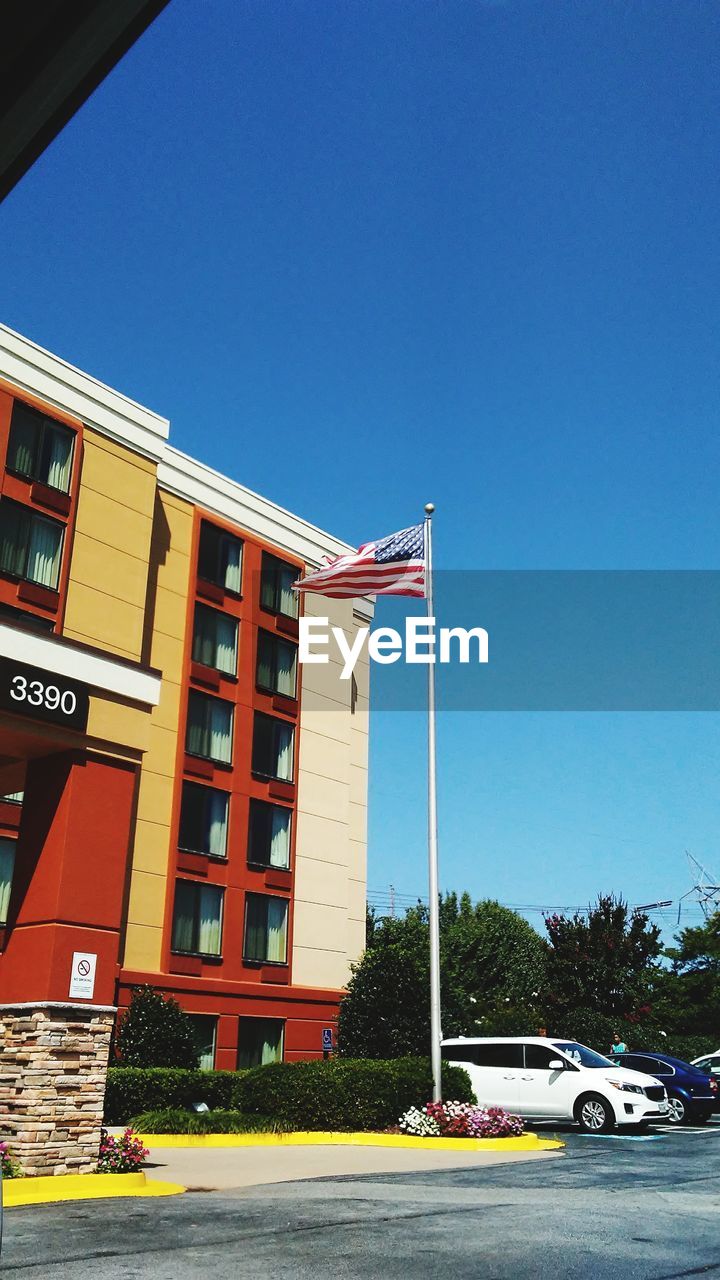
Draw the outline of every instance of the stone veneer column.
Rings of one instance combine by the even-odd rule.
[[[26,1175],[41,1175],[94,1172],[98,1160],[110,1041],[116,1011],[115,1007],[49,1002],[0,1004],[0,1137],[8,1142],[12,1154]]]

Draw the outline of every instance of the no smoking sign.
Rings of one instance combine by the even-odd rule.
[[[95,979],[97,960],[97,955],[93,953],[83,953],[73,952],[69,992],[70,998],[81,999],[92,999],[94,994]]]

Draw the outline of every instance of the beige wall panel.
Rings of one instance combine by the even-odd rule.
[[[170,729],[177,733],[180,709],[180,686],[169,681],[163,680],[161,688],[161,694],[158,706],[153,709],[152,722],[155,727]]]
[[[305,902],[296,903],[294,915],[294,944],[299,947],[314,947],[319,950],[344,951],[346,943],[347,925],[347,916],[346,907]]]
[[[347,904],[347,870],[345,866],[306,857],[296,858],[295,877],[295,895],[296,909],[298,902],[332,906],[342,906]]]
[[[128,923],[126,933],[123,963],[127,968],[142,972],[159,973],[161,968],[162,940],[162,929],[158,927],[152,927]]]
[[[347,743],[321,735],[308,728],[301,726],[299,762],[301,774],[311,773],[348,785],[350,774],[349,747]]]
[[[350,963],[355,963],[359,960],[365,949],[365,940],[366,930],[365,915],[363,911],[363,919],[352,919],[348,920],[347,947],[348,970]]]
[[[347,823],[300,811],[297,818],[296,858],[309,857],[319,861],[338,864],[344,867],[347,863],[348,831]]]
[[[91,637],[96,644],[111,651],[128,654],[136,660],[140,658],[143,621],[143,610],[123,600],[118,599],[102,591],[71,581],[69,585],[67,606],[63,631],[66,636],[82,635]]]
[[[365,869],[363,864],[358,870],[351,866],[347,883],[348,919],[365,921],[366,913],[366,883],[364,873]]]
[[[349,975],[349,966],[344,946],[341,951],[321,951],[313,947],[299,947],[293,950],[292,984],[323,989],[341,989],[346,985]]]
[[[352,789],[359,788],[358,797],[364,801],[366,794],[367,785],[369,744],[368,735],[364,733],[357,733],[352,731],[350,742],[350,778]]]
[[[367,806],[353,801],[349,806],[349,837],[351,841],[362,843],[366,843],[367,831]]]
[[[346,823],[348,819],[348,785],[306,771],[301,769],[298,793],[298,809],[307,812]]]

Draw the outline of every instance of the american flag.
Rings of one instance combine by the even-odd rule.
[[[334,598],[350,598],[358,596],[382,594],[425,597],[425,563],[424,524],[419,524],[376,541],[363,544],[357,552],[335,558],[293,585],[299,591],[308,591]]]

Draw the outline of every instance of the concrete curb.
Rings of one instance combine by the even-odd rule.
[[[543,1139],[532,1133],[516,1137],[483,1139],[461,1138],[427,1138],[390,1134],[360,1132],[354,1133],[290,1132],[284,1133],[184,1135],[178,1134],[135,1134],[147,1148],[238,1148],[258,1146],[366,1146],[405,1149],[473,1152],[504,1151],[524,1151],[533,1152],[561,1149],[565,1144],[557,1139]]]
[[[148,1180],[144,1172],[121,1174],[78,1174],[16,1178],[3,1180],[3,1202],[5,1208],[74,1200],[100,1199],[116,1197],[147,1197],[176,1195],[185,1192],[184,1186],[168,1182]]]

